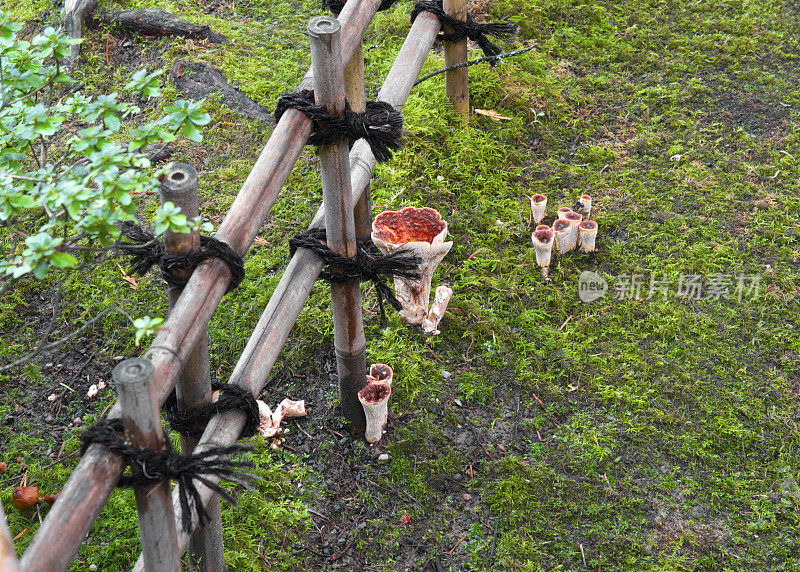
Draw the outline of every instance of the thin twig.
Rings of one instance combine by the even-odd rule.
[[[0,176],[6,176],[15,179],[27,181],[32,182],[37,182],[41,183],[48,182],[44,179],[42,179],[30,177],[8,173],[0,173]]]

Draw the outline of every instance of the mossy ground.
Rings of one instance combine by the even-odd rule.
[[[390,426],[383,440],[373,450],[338,434],[328,287],[317,284],[266,387],[267,401],[304,396],[312,407],[310,419],[293,424],[277,450],[255,440],[258,481],[253,492],[238,491],[240,506],[224,508],[226,554],[232,570],[315,569],[408,569],[435,558],[454,570],[800,570],[798,287],[800,275],[798,130],[800,13],[794,1],[497,1],[473,5],[473,10],[520,24],[518,43],[540,42],[537,49],[494,68],[471,68],[471,105],[513,118],[499,123],[477,115],[463,123],[448,108],[441,76],[415,87],[404,109],[408,134],[393,162],[377,167],[372,187],[375,212],[410,205],[432,205],[449,221],[454,246],[434,280],[451,284],[456,293],[438,337],[426,338],[391,314],[387,329],[380,330],[372,294],[366,297],[369,360],[391,364],[396,370]],[[77,76],[91,92],[117,90],[138,62],[167,70],[176,58],[196,59],[218,67],[248,95],[268,107],[298,81],[310,63],[304,24],[321,11],[314,2],[141,0],[123,7],[161,7],[229,36],[226,44],[133,38],[134,48],[124,48],[113,31],[91,28]],[[8,462],[21,455],[32,471],[76,450],[78,430],[66,425],[78,413],[91,423],[114,398],[110,390],[94,401],[81,397],[91,381],[108,378],[115,357],[139,354],[125,323],[112,314],[77,342],[3,377],[1,457]],[[247,258],[247,281],[224,300],[209,328],[214,374],[227,379],[287,260],[287,237],[305,228],[321,198],[316,156],[307,149]],[[213,118],[202,145],[179,143],[176,158],[201,170],[202,213],[218,224],[269,135],[270,127],[235,114],[211,99]],[[529,242],[527,194],[546,193],[553,208],[573,204],[579,193],[592,193],[600,231],[597,254],[561,257],[543,283]],[[138,315],[167,312],[160,283],[150,276],[130,290],[113,260],[88,276],[70,276],[62,286],[67,303],[51,335],[63,334],[113,303]],[[73,568],[126,569],[139,551],[132,494],[116,492],[81,549]],[[11,361],[36,344],[51,315],[52,284],[25,283],[2,300],[3,362]],[[407,30],[410,1],[378,15],[365,37],[368,88],[380,85]],[[680,277],[692,274],[760,275],[759,296],[690,299],[674,295]],[[18,513],[8,500],[21,468],[11,461],[1,495],[19,551],[24,550],[45,511]],[[598,272],[612,284],[612,293],[588,305],[578,300],[578,276],[583,269]],[[61,487],[76,459],[30,474],[47,493]],[[36,26],[49,1],[1,2],[5,11]],[[643,275],[641,298],[614,297],[613,288],[631,275]],[[649,277],[670,281],[672,292],[648,299]],[[429,57],[424,73],[443,66],[439,52]],[[159,108],[178,96],[168,87]],[[60,412],[44,399],[59,393]],[[148,197],[141,202],[144,216],[154,208]]]

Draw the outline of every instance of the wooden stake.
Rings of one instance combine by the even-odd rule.
[[[469,91],[468,68],[462,67],[446,72],[446,94],[456,112],[464,116],[469,116]],[[467,37],[455,42],[444,42],[445,60],[445,67],[467,62]],[[466,0],[443,0],[443,7],[446,14],[460,21],[466,21]],[[453,33],[449,27],[444,27],[444,33]]]
[[[345,94],[353,112],[364,112],[366,108],[366,98],[364,74],[363,42],[360,42],[344,71]],[[354,219],[356,239],[363,242],[369,241],[371,237],[372,205],[369,184],[354,207]]]
[[[112,373],[121,407],[126,440],[134,445],[154,450],[163,450],[165,443],[165,437],[162,429],[160,413],[157,405],[152,398],[151,391],[154,369],[149,360],[134,358],[123,361],[115,367]],[[139,523],[140,536],[146,571],[180,572],[180,554],[178,550],[176,527],[169,481],[155,485],[134,487]]]
[[[356,393],[366,385],[366,349],[359,282],[351,281],[345,284],[331,283],[331,293],[334,329],[334,339],[342,412],[356,433],[364,433],[366,420]],[[320,148],[323,198],[328,245],[336,253],[349,257],[356,256],[356,242],[349,165],[349,144],[347,140]],[[332,114],[343,115],[345,108],[344,76],[341,58],[340,27],[338,20],[327,17],[315,17],[308,24],[311,47],[312,65],[315,81],[315,102]]]
[[[186,360],[179,383],[175,388],[179,410],[191,410],[211,402],[212,396],[208,339],[206,328],[202,327],[202,335]],[[216,494],[209,506],[209,521],[203,528],[196,530],[192,537],[190,548],[193,566],[202,572],[225,572],[220,502]],[[198,175],[195,167],[184,163],[176,163],[164,178],[159,192],[162,206],[168,201],[181,208],[181,213],[191,220],[199,216]],[[164,234],[165,251],[175,254],[187,254],[199,250],[201,245],[199,230],[188,233],[176,233],[168,231]],[[166,286],[170,311],[175,307],[184,289]],[[197,444],[197,439],[181,436],[181,451],[189,454]],[[185,270],[181,277],[189,279],[192,270]]]

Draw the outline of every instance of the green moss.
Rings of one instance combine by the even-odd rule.
[[[355,553],[394,570],[419,565],[437,553],[453,568],[526,570],[583,569],[631,570],[793,569],[798,547],[796,500],[791,493],[800,463],[797,432],[798,342],[798,165],[797,14],[790,3],[620,3],[553,0],[522,4],[500,0],[487,7],[489,15],[521,24],[519,40],[540,42],[538,49],[496,67],[471,69],[471,105],[512,118],[499,122],[477,115],[462,123],[448,107],[442,75],[416,86],[405,106],[405,148],[376,170],[371,190],[376,212],[408,205],[436,207],[449,223],[453,248],[433,279],[456,289],[439,337],[425,338],[390,312],[386,329],[379,328],[373,294],[364,289],[369,360],[394,367],[393,418],[381,445],[391,456],[387,465],[372,465],[365,450],[347,452],[366,468],[340,522],[369,522],[353,545]],[[219,68],[248,95],[269,108],[302,77],[310,61],[303,30],[309,17],[321,13],[316,3],[237,2],[236,16],[223,10],[209,16],[201,5],[159,1],[119,4],[165,8],[229,36],[226,45],[135,38],[136,49],[148,47],[150,68],[169,69],[177,58],[199,60]],[[240,506],[223,508],[228,566],[242,570],[308,568],[307,556],[290,545],[316,542],[306,506],[329,497],[335,484],[311,467],[314,457],[269,452],[258,443],[256,492],[239,492]],[[224,300],[209,327],[213,371],[223,380],[230,374],[287,261],[286,237],[304,229],[321,199],[317,157],[305,150],[246,259],[247,280]],[[213,97],[206,102],[214,117],[201,147],[178,141],[176,158],[200,166],[202,211],[219,225],[270,133],[269,127],[235,114]],[[572,205],[581,192],[593,194],[600,233],[598,254],[562,256],[550,269],[551,282],[543,282],[530,246],[527,194],[546,193],[552,206]],[[149,276],[132,291],[113,262],[87,276],[71,275],[64,282],[65,322],[75,325],[113,304],[135,315],[166,315],[161,285]],[[319,378],[321,360],[331,353],[330,288],[317,284],[274,368],[276,383],[293,390]],[[107,545],[87,541],[75,566],[127,567],[137,547],[131,495],[116,492],[93,530],[92,538],[116,538]],[[408,2],[380,14],[365,36],[368,89],[379,87],[408,28]],[[674,296],[675,283],[686,274],[761,274],[760,297],[688,300]],[[30,349],[41,333],[19,312],[40,289],[28,284],[7,294],[0,309],[6,362]],[[127,74],[105,59],[105,29],[89,30],[78,77],[91,92],[118,90]],[[52,443],[24,423],[0,430],[4,457],[26,454],[32,467],[47,465]],[[108,341],[101,349],[107,357],[137,353],[123,319],[112,313],[88,334]],[[51,375],[38,364],[2,377],[13,385],[0,405],[6,414],[25,394],[15,382],[40,383]],[[576,295],[582,270],[599,272],[612,286],[606,298],[584,305]],[[35,515],[8,511],[13,533],[29,528],[16,545],[23,549],[36,527]],[[623,275],[643,276],[640,299],[614,297]],[[43,488],[61,486],[70,469],[58,465],[39,476]],[[647,299],[650,276],[672,283],[670,295]],[[29,19],[45,5],[21,3],[5,9]],[[325,460],[341,454],[329,438],[313,454]],[[180,96],[169,86],[163,99],[142,120]],[[409,556],[403,551],[408,539],[432,549]],[[424,74],[444,65],[437,53],[425,63]],[[141,199],[143,217],[154,211],[155,199]],[[327,387],[318,394],[330,406],[336,393]],[[76,449],[75,431],[69,430],[65,451]],[[289,367],[298,381],[282,379]]]

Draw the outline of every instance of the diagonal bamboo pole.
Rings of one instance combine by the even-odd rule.
[[[59,500],[50,511],[23,555],[19,565],[24,572],[55,572],[66,570],[109,496],[123,468],[121,458],[98,446],[91,446],[81,459],[59,495]],[[299,111],[288,110],[276,126],[217,233],[216,238],[230,244],[237,253],[244,254],[252,243],[302,151],[311,131],[311,121]],[[155,368],[153,392],[154,402],[163,403],[175,386],[188,355],[198,342],[225,292],[230,279],[230,272],[222,261],[211,258],[196,269],[169,317],[144,356],[152,362]],[[378,8],[380,0],[349,0],[338,17],[342,27],[342,60],[348,62]],[[312,88],[313,78],[309,70],[297,89]],[[109,417],[118,417],[120,413],[118,405],[110,412]]]
[[[257,324],[228,382],[247,388],[255,397],[261,393],[274,364],[322,268],[322,261],[308,249],[299,248],[290,261]],[[399,110],[403,107],[440,29],[439,20],[432,14],[423,12],[416,19],[380,91],[378,99],[389,103]],[[244,426],[245,416],[242,412],[230,411],[215,416],[210,420],[196,449],[199,453],[209,447],[235,443]],[[366,141],[360,140],[355,143],[350,153],[352,199],[355,204],[366,188],[376,163]],[[309,228],[322,228],[324,224],[324,209],[320,206]],[[177,493],[173,492],[173,503],[177,522],[181,521],[182,515]],[[189,540],[189,534],[178,528],[178,547],[185,547]],[[198,486],[202,502],[207,503],[213,492],[205,486]],[[143,562],[141,556],[133,570],[143,572]],[[193,515],[193,526],[198,522]]]

